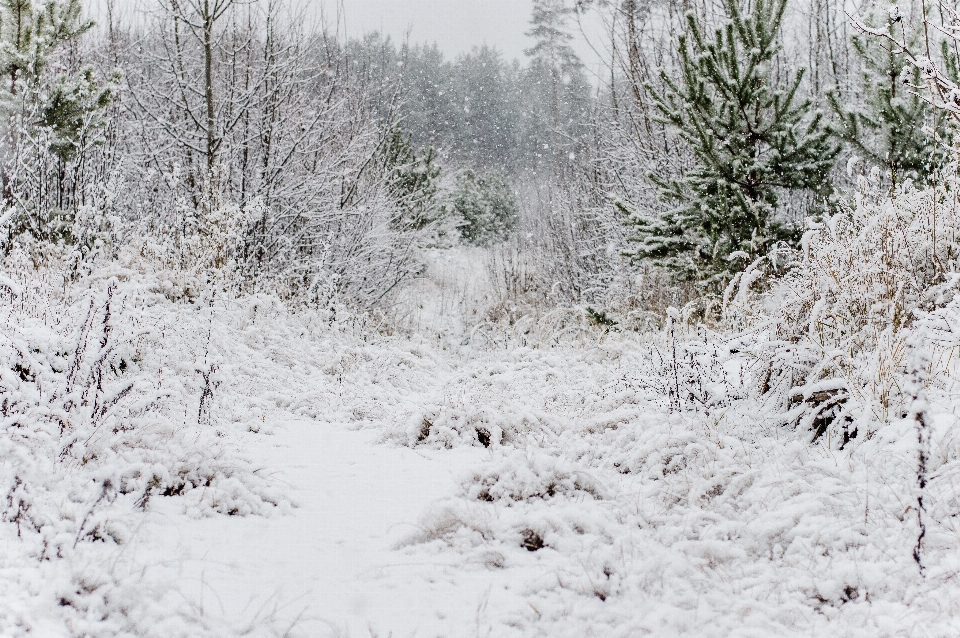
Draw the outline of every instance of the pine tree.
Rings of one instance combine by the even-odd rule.
[[[495,48],[485,45],[457,58],[451,83],[454,95],[458,101],[456,107],[459,113],[459,124],[453,138],[462,158],[468,163],[481,168],[503,167],[513,161],[513,153],[515,145],[517,113],[516,92],[512,70]]]
[[[525,34],[535,40],[534,46],[526,50],[526,54],[535,60],[542,62],[559,75],[582,67],[582,63],[572,48],[573,37],[566,30],[567,17],[573,12],[562,0],[535,0],[531,20],[532,29]]]
[[[943,157],[934,137],[924,130],[932,122],[933,112],[928,103],[903,83],[906,78],[914,87],[922,85],[921,71],[916,65],[908,65],[901,52],[875,37],[858,34],[852,38],[852,45],[862,62],[861,77],[862,103],[854,105],[836,88],[827,92],[827,99],[838,120],[830,126],[834,135],[870,164],[883,168],[892,188],[907,178],[923,180],[930,176]],[[866,24],[872,28],[886,30],[895,41],[905,41],[910,49],[919,46],[922,36],[917,28],[909,30],[895,5],[886,11],[876,9],[863,18]],[[942,142],[946,134],[942,123],[936,127]],[[949,61],[954,56],[944,55]]]
[[[584,72],[584,65],[572,47],[573,37],[568,30],[568,19],[575,11],[562,0],[535,0],[531,20],[531,29],[525,34],[535,40],[535,45],[524,52],[530,57],[530,65],[523,77],[523,90],[525,94],[525,120],[524,142],[533,157],[551,158],[555,171],[561,169],[571,153],[579,152],[581,140],[585,133],[589,113],[590,87]]]
[[[58,47],[90,30],[95,24],[91,21],[81,20],[82,6],[80,0],[50,0],[42,5],[35,5],[34,0],[0,0],[0,73],[9,79],[9,91],[15,95],[20,89],[19,82],[35,83],[41,78],[50,56]]]
[[[474,170],[469,168],[462,171],[457,177],[456,186],[452,195],[451,212],[461,219],[460,232],[464,241],[471,244],[481,245],[506,239],[516,225],[519,218],[519,204],[506,178],[496,170],[478,176]]]
[[[101,139],[97,133],[104,123],[97,114],[112,101],[118,76],[104,81],[96,79],[91,68],[68,70],[50,63],[57,50],[90,30],[94,23],[83,19],[81,0],[48,0],[42,3],[31,0],[0,0],[0,111],[5,117],[0,123],[5,130],[1,150],[5,161],[0,174],[5,205],[17,205],[19,213],[12,228],[14,234],[27,233],[41,239],[71,241],[70,229],[73,211],[64,194],[71,191],[68,163],[82,161],[78,156],[84,149],[97,145]]]
[[[451,99],[453,92],[452,80],[455,76],[451,69],[451,63],[445,60],[437,44],[412,46],[404,45],[400,56],[403,61],[402,92],[399,107],[404,129],[411,134],[412,142],[421,147],[433,144],[444,149],[451,147],[450,133],[455,127],[454,122],[458,122],[463,118]]]
[[[748,12],[741,12],[740,0],[723,0],[728,21],[709,38],[695,16],[687,14],[687,32],[678,41],[681,77],[678,82],[661,70],[664,91],[648,86],[663,122],[674,128],[693,154],[694,168],[679,178],[651,175],[665,201],[674,206],[662,215],[644,218],[632,205],[622,202],[616,204],[636,224],[638,249],[631,256],[665,266],[681,278],[694,280],[709,290],[718,291],[740,265],[767,252],[775,242],[795,238],[796,230],[775,217],[781,193],[796,190],[825,192],[827,176],[838,152],[818,112],[813,112],[809,101],[796,99],[804,71],[776,76],[774,70],[779,48],[777,40],[787,0],[753,0]]]
[[[395,125],[387,134],[382,152],[384,164],[387,169],[387,186],[398,206],[400,214],[395,225],[401,229],[414,229],[421,230],[436,219],[437,211],[436,201],[437,183],[441,170],[436,161],[436,154],[432,146],[425,151],[418,152],[414,149],[411,136]]]

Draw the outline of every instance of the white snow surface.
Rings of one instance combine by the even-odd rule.
[[[376,334],[315,311],[291,311],[269,295],[172,301],[165,275],[115,265],[73,285],[35,274],[8,275],[19,288],[0,301],[4,395],[32,408],[4,409],[1,470],[6,501],[0,532],[0,636],[811,636],[960,636],[957,403],[946,390],[931,394],[932,434],[923,576],[912,556],[918,533],[915,505],[917,440],[912,420],[896,420],[845,450],[767,421],[757,403],[728,400],[740,382],[735,364],[705,380],[717,400],[698,411],[675,411],[664,393],[663,334],[612,333],[575,321],[549,338],[510,328],[463,336]],[[133,389],[103,412],[66,405],[69,357],[91,307],[99,309],[113,284],[112,332],[125,369],[111,368],[102,395],[131,382]],[[72,429],[92,437],[59,456]],[[206,418],[200,408],[206,373],[211,380]],[[51,413],[77,421],[61,431]],[[99,358],[82,364],[96,372]]]

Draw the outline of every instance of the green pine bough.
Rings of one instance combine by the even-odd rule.
[[[850,41],[861,62],[859,100],[839,87],[833,87],[826,92],[827,101],[836,118],[830,125],[833,135],[868,166],[881,167],[888,184],[892,190],[909,179],[929,184],[938,168],[946,163],[949,153],[951,132],[947,126],[948,118],[931,107],[924,98],[910,87],[923,86],[920,68],[910,64],[902,52],[870,34],[856,33]],[[894,41],[902,42],[912,50],[923,46],[923,33],[920,26],[907,26],[895,4],[886,9],[879,5],[869,8],[863,19],[867,26],[884,32]],[[941,53],[947,76],[955,82],[958,78],[956,58],[944,48]]]
[[[662,91],[648,84],[660,121],[674,130],[690,150],[694,166],[682,176],[650,175],[669,208],[660,214],[646,214],[628,202],[615,203],[635,227],[633,258],[668,268],[680,279],[695,281],[708,291],[717,292],[746,264],[767,253],[777,242],[797,240],[799,228],[776,215],[782,194],[800,190],[820,196],[827,192],[829,175],[839,150],[824,123],[822,113],[813,109],[809,101],[796,98],[805,71],[777,72],[778,38],[787,0],[753,0],[750,13],[742,11],[739,0],[723,0],[727,23],[709,38],[693,13],[687,15],[687,32],[678,39],[680,78],[674,78],[661,69]]]

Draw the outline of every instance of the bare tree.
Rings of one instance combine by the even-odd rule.
[[[364,304],[376,303],[387,291],[416,270],[417,244],[430,229],[397,229],[392,222],[398,213],[386,184],[391,167],[384,166],[382,151],[390,122],[382,120],[368,98],[363,70],[351,66],[341,45],[324,31],[311,31],[306,20],[283,1],[169,0],[153,15],[149,28],[135,36],[137,47],[126,62],[134,135],[127,154],[136,170],[139,201],[146,202],[150,213],[139,217],[151,236],[162,237],[166,253],[181,267],[233,269],[248,286],[266,285],[318,295],[343,293]]]

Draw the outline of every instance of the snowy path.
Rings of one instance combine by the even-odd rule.
[[[257,453],[265,467],[280,468],[277,478],[291,487],[290,494],[299,507],[286,516],[185,520],[182,515],[158,516],[140,534],[141,542],[156,546],[152,552],[167,571],[175,570],[177,587],[211,625],[256,625],[253,634],[276,635],[293,626],[292,636],[470,635],[484,594],[484,582],[444,566],[392,550],[398,540],[412,531],[418,515],[433,501],[453,492],[456,467],[477,462],[484,454],[474,447],[441,454],[377,445],[375,433],[329,424],[297,422],[276,428],[274,436],[261,436]]]

